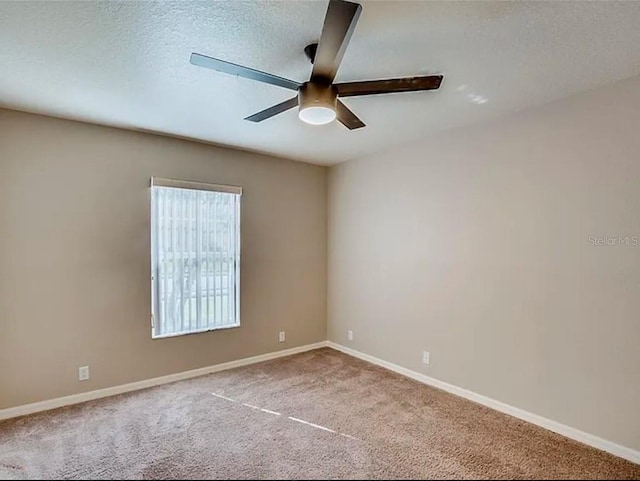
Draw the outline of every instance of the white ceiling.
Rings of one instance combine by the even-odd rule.
[[[155,2],[0,2],[0,106],[121,127],[153,131],[247,149],[320,164],[335,164],[445,129],[491,118],[624,78],[640,75],[640,2],[438,2],[362,1],[363,12],[336,79],[342,81],[442,73],[445,77],[440,91],[351,98],[343,100],[368,126],[351,132],[337,123],[316,127],[301,123],[294,109],[257,125],[242,118],[293,96],[290,91],[190,65],[190,52],[197,52],[304,82],[309,76],[311,67],[302,48],[319,37],[326,8],[326,1],[244,2],[233,0],[224,2],[159,1]]]

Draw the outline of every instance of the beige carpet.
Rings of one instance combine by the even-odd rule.
[[[431,478],[593,478],[640,479],[640,467],[547,431],[329,349],[322,349],[286,358],[0,423],[0,478],[5,479],[220,479]]]

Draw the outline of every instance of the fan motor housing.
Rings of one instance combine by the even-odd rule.
[[[337,102],[337,90],[331,84],[327,85],[316,82],[306,82],[298,89],[298,103],[301,110],[308,107],[317,106],[327,107],[335,111]]]

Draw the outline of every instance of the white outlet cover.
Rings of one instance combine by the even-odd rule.
[[[424,351],[423,354],[423,363],[426,364],[430,364],[430,354],[428,351]]]
[[[351,341],[353,340],[353,332],[354,331],[350,330],[348,332],[348,340]]]
[[[83,367],[79,367],[78,373],[78,377],[79,381],[84,381],[89,379],[90,375],[89,370],[89,366],[81,366]]]
[[[285,335],[285,331],[281,331],[279,334],[279,342],[285,342],[286,337]]]

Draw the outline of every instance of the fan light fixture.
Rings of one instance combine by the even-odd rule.
[[[337,92],[332,86],[319,83],[306,82],[299,88],[298,97],[299,112],[298,115],[301,120],[312,125],[321,125],[329,123],[336,119],[336,114]]]
[[[336,111],[330,108],[323,106],[311,106],[304,108],[300,108],[298,116],[303,121],[309,124],[316,125],[321,125],[331,123],[336,117]]]

